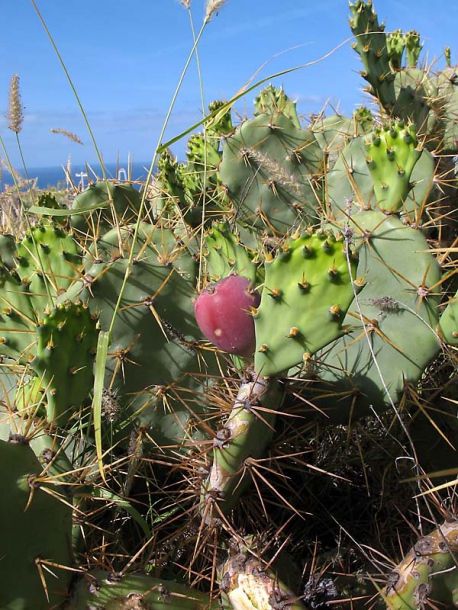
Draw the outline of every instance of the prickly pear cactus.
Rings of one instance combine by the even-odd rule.
[[[440,349],[440,339],[436,329],[439,318],[440,286],[442,274],[438,262],[428,250],[428,244],[421,232],[407,226],[395,216],[387,216],[378,211],[360,213],[349,220],[349,227],[353,234],[359,258],[357,276],[365,280],[360,291],[342,323],[350,329],[320,360],[318,378],[332,385],[333,391],[341,394],[341,399],[328,406],[335,412],[348,416],[348,411],[343,406],[346,396],[358,406],[382,408],[390,402],[397,403],[404,388],[410,383],[415,384]],[[327,401],[322,387],[323,397],[317,388],[316,404],[320,407]]]
[[[96,318],[91,315],[86,305],[67,301],[58,305],[49,312],[44,314],[36,330],[37,338],[36,354],[29,366],[36,374],[47,396],[46,407],[48,421],[62,427],[72,416],[78,414],[78,407],[87,400],[92,390],[94,381],[93,368],[97,344],[98,331],[96,325]]]
[[[390,575],[382,596],[388,610],[411,610],[431,606],[454,608],[458,607],[458,599],[456,569],[456,553],[458,549],[458,524],[456,520],[449,520],[440,526],[428,535],[421,537]]]
[[[43,468],[30,447],[24,443],[17,443],[0,440],[0,462],[2,471],[0,478],[0,492],[2,499],[0,503],[0,538],[1,570],[0,607],[12,610],[27,610],[31,608],[39,610],[47,610],[63,602],[66,596],[72,573],[69,569],[73,563],[71,544],[72,509],[65,497],[60,498],[55,485],[46,484],[46,477],[40,478]]]
[[[413,169],[421,154],[413,125],[407,126],[401,121],[393,122],[384,124],[382,128],[375,130],[366,144],[367,152],[367,164],[374,183],[374,190],[378,206],[380,210],[390,213],[398,211],[402,206],[411,188],[411,177]]]
[[[84,272],[61,299],[82,302],[97,319],[100,329],[109,333],[111,338],[106,365],[105,388],[117,394],[122,405],[120,426],[124,426],[129,418],[142,420],[144,424],[153,427],[157,445],[172,445],[183,441],[186,428],[193,416],[183,400],[179,398],[180,388],[197,389],[207,382],[199,374],[212,371],[216,361],[212,351],[202,352],[198,344],[202,336],[195,321],[193,307],[197,267],[196,262],[183,245],[176,242],[174,234],[167,229],[144,223],[139,228],[136,243],[133,244],[134,226],[110,230],[86,257]],[[116,314],[115,308],[122,289],[122,297]],[[128,258],[131,252],[133,259],[131,265]]]
[[[232,274],[240,275],[250,280],[255,287],[258,283],[260,262],[256,263],[256,258],[259,259],[258,252],[242,243],[239,237],[229,225],[228,223],[215,223],[207,233],[205,239],[205,269],[211,281],[217,281]]]
[[[361,108],[350,117],[323,112],[306,127],[290,97],[270,84],[255,99],[254,117],[233,125],[229,103],[214,102],[201,132],[190,136],[184,164],[163,151],[153,183],[146,192],[110,181],[95,183],[75,199],[69,216],[50,199],[40,201],[55,222],[41,220],[19,239],[0,234],[0,461],[3,472],[0,481],[0,607],[18,610],[65,607],[71,609],[141,610],[176,605],[202,610],[220,608],[219,594],[235,610],[303,610],[301,599],[318,608],[321,598],[287,585],[251,549],[220,563],[231,533],[241,540],[245,530],[260,538],[273,557],[286,545],[299,551],[301,560],[322,576],[330,564],[314,565],[335,531],[326,518],[346,530],[332,503],[318,516],[308,473],[320,459],[322,422],[352,424],[355,418],[375,411],[381,448],[395,464],[406,433],[418,468],[455,458],[456,420],[454,411],[458,320],[455,246],[458,80],[448,52],[445,69],[434,71],[420,65],[421,41],[417,32],[385,34],[370,1],[350,3],[352,33],[375,110]],[[458,607],[456,579],[457,527],[452,519],[417,543],[394,571],[380,597],[389,610],[411,610],[428,606]],[[216,293],[225,306],[239,284],[238,319],[231,310],[227,335],[206,308]],[[377,606],[371,574],[361,586],[326,605]],[[94,387],[93,360],[100,330],[109,343],[107,356]],[[379,523],[385,495],[358,551],[375,530],[403,530],[392,518]],[[393,411],[408,422],[400,435],[396,422],[390,428],[395,451],[379,433]],[[358,445],[371,497],[374,453]],[[437,460],[421,460],[422,446],[429,452],[438,432],[443,434]],[[363,437],[361,423],[337,434],[372,442],[371,430]],[[347,472],[340,466],[325,472],[343,483]],[[427,406],[427,432],[414,420]],[[383,473],[383,495],[392,483],[387,468]],[[396,491],[391,499],[400,513],[405,506]],[[190,575],[199,582],[196,589],[182,583]],[[69,573],[77,565],[79,573],[69,589]],[[332,559],[334,576],[344,564]],[[338,503],[355,508],[342,493]],[[198,303],[205,305],[205,332]],[[361,563],[350,580],[359,583]],[[407,515],[416,499],[407,499]],[[150,574],[172,575],[164,581]],[[439,487],[436,504],[444,504]],[[72,503],[77,522],[72,529]]]
[[[237,220],[242,223],[268,233],[278,233],[283,234],[302,223],[309,224],[317,221],[316,205],[316,191],[319,187],[319,173],[322,156],[321,148],[311,132],[298,128],[293,120],[277,109],[273,112],[264,112],[252,119],[242,122],[233,133],[224,140],[222,161],[220,167],[220,177],[227,190],[227,196],[234,207]]]
[[[365,69],[361,73],[362,77],[369,83],[371,93],[382,100],[385,107],[390,110],[395,103],[394,80],[394,74],[390,68],[390,56],[387,45],[387,37],[384,31],[384,25],[379,23],[378,18],[371,1],[357,0],[349,5],[351,13],[350,22],[351,31],[355,37],[355,41],[352,46],[359,55]]]
[[[343,332],[342,324],[347,310],[354,297],[354,277],[356,261],[342,236],[336,239],[334,235],[321,232],[306,231],[287,241],[275,257],[265,262],[265,280],[260,305],[254,315],[256,334],[255,369],[260,375],[269,376],[278,375],[287,370],[306,361],[313,354],[339,337]]]
[[[211,595],[190,587],[182,583],[160,579],[141,573],[131,573],[123,575],[110,574],[101,570],[95,570],[86,574],[81,578],[74,590],[71,598],[66,605],[67,610],[125,610],[129,608],[133,610],[160,610],[167,608],[185,610],[217,610],[221,608],[219,601],[212,599]]]

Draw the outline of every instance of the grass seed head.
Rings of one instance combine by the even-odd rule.
[[[15,74],[11,79],[9,93],[9,112],[7,116],[9,123],[8,127],[17,134],[22,130],[22,123],[24,119],[23,114],[23,108],[21,100],[19,84],[19,75]]]
[[[226,1],[227,0],[208,0],[206,5],[206,9],[205,20],[208,21],[217,13],[219,9],[223,7]]]

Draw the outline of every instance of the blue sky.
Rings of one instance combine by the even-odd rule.
[[[128,156],[140,162],[151,160],[170,101],[192,45],[189,12],[176,0],[35,0],[70,73],[105,161],[126,161]],[[227,0],[226,4],[208,25],[199,46],[199,56],[206,104],[215,99],[229,99],[269,60],[258,76],[263,78],[291,67],[314,62],[338,47],[330,56],[321,61],[273,81],[298,102],[299,113],[306,115],[320,111],[327,101],[348,115],[363,99],[363,82],[357,72],[361,68],[357,55],[346,41],[351,34],[347,21],[349,10],[346,0]],[[70,153],[75,163],[96,161],[96,155],[75,98],[50,42],[30,0],[0,0],[3,27],[0,39],[0,133],[14,166],[20,166],[15,138],[7,123],[9,81],[13,74],[19,74],[25,119],[20,137],[26,162],[30,168],[65,164]],[[448,43],[452,48],[452,61],[458,61],[458,3],[443,0],[373,0],[379,19],[386,22],[387,29],[419,30],[424,42],[424,58],[438,57]],[[193,61],[180,92],[165,138],[174,138],[201,117],[201,100],[196,65]],[[192,0],[191,7],[196,30],[202,25],[205,0]],[[55,128],[71,131],[83,139],[84,147],[72,142],[62,135],[50,133]],[[237,104],[237,112],[251,114],[253,92]],[[173,147],[174,152],[182,157],[186,143],[184,139]]]

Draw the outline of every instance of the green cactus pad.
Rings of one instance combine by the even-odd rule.
[[[17,244],[15,239],[12,235],[6,234],[0,234],[0,258],[2,262],[10,271],[15,271],[17,263],[16,259],[17,253]]]
[[[0,265],[0,354],[25,363],[32,358],[35,352],[36,337],[35,332],[36,315],[31,303],[28,286],[19,282],[4,265]]]
[[[360,136],[353,139],[341,150],[337,159],[326,178],[326,187],[329,199],[329,208],[326,213],[329,220],[341,219],[342,225],[346,223],[348,214],[354,213],[364,207],[369,207],[376,204],[373,189],[373,182],[367,165],[364,138]]]
[[[374,189],[378,205],[381,210],[392,213],[401,209],[411,187],[411,175],[414,167],[419,158],[421,153],[413,126],[407,126],[400,121],[385,124],[380,128],[375,129],[370,139],[366,141],[367,157],[367,162],[374,184]]]
[[[154,213],[157,217],[163,218],[169,216],[173,216],[176,206],[186,211],[187,205],[185,199],[183,179],[182,179],[180,167],[177,160],[173,155],[170,150],[166,149],[161,155],[157,164],[157,171],[154,182],[152,186],[152,205]]]
[[[393,111],[393,115],[407,122],[413,123],[416,133],[420,136],[424,136],[426,133],[437,132],[436,126],[438,126],[436,113],[431,111],[432,106],[438,99],[438,91],[433,79],[424,69],[410,68],[406,68],[395,73],[394,86],[396,99]]]
[[[327,117],[321,116],[315,118],[310,128],[327,158],[328,167],[332,167],[338,156],[345,144],[358,134],[360,125],[351,118],[339,114],[335,114]]]
[[[64,292],[77,275],[77,269],[81,263],[81,253],[72,233],[68,233],[53,222],[43,221],[34,227],[17,246],[17,266],[16,271],[22,283],[28,286],[32,305],[38,316],[48,307],[52,309],[58,296]]]
[[[434,82],[437,89],[437,98],[436,105],[440,111],[441,121],[443,129],[441,136],[441,141],[438,143],[441,154],[456,155],[458,150],[458,123],[456,119],[458,112],[458,80],[456,67],[448,66],[435,77]]]
[[[349,23],[352,32],[355,37],[355,41],[352,46],[359,55],[364,66],[363,77],[370,85],[370,91],[374,96],[378,97],[385,108],[390,111],[394,105],[395,99],[393,82],[394,76],[390,68],[390,55],[387,44],[387,37],[384,31],[384,25],[379,24],[378,18],[371,1],[356,0],[349,4],[351,15]]]
[[[1,288],[0,307],[0,353],[23,362],[31,360],[36,355],[36,326],[40,321],[46,310],[53,308],[58,298],[72,282],[77,275],[81,260],[80,250],[71,233],[67,233],[55,223],[41,220],[13,249],[13,243],[8,239],[3,240],[5,264],[0,264],[0,284]]]
[[[390,400],[396,402],[407,383],[415,384],[441,347],[436,330],[439,313],[441,268],[428,249],[428,243],[421,232],[407,226],[395,216],[387,216],[378,211],[367,211],[354,216],[350,221],[359,259],[357,276],[364,279],[363,287],[343,322],[354,329],[343,337],[324,355],[318,356],[320,364],[316,375],[327,383],[322,387],[313,387],[314,400],[319,408],[325,405],[338,414],[348,417],[347,402],[356,400],[356,405],[367,408],[371,405],[383,410]],[[329,400],[326,393],[332,393],[335,398]]]
[[[418,608],[431,607],[456,608],[458,604],[458,593],[456,569],[456,553],[458,549],[458,523],[454,518],[443,524],[428,535],[421,537],[388,577],[388,584],[381,594],[388,610],[414,610]]]
[[[72,509],[67,499],[55,497],[58,492],[55,485],[47,491],[34,481],[42,472],[42,467],[31,448],[26,444],[15,444],[0,440],[0,495],[2,499],[0,503],[0,546],[1,568],[0,607],[10,610],[47,610],[51,607],[56,607],[65,600],[72,572],[64,569],[73,565],[71,547]],[[46,593],[41,576],[46,584]]]
[[[439,330],[441,337],[445,343],[455,346],[458,345],[458,292],[448,302],[439,320]]]
[[[190,387],[200,391],[209,382],[202,374],[216,371],[214,352],[200,352],[198,341],[202,336],[195,321],[193,303],[197,267],[196,262],[183,245],[178,243],[173,233],[158,226],[142,223],[139,228],[138,239],[132,246],[134,227],[115,229],[105,235],[86,257],[84,276],[71,287],[63,298],[72,300],[78,299],[87,304],[92,314],[99,316],[98,322],[101,330],[107,332],[111,328],[111,338],[105,372],[105,387],[117,392],[122,406],[119,422],[113,422],[113,429],[139,417],[142,423],[154,430],[154,439],[157,444],[171,446],[182,441],[187,435],[186,428],[193,416],[185,401],[179,398],[181,388],[186,388],[188,398]],[[128,278],[112,325],[116,305],[126,274]],[[133,247],[133,262],[129,266],[129,253]]]
[[[74,589],[72,597],[66,606],[67,610],[128,610],[163,610],[167,608],[171,610],[217,610],[221,608],[221,604],[212,598],[210,594],[192,588],[183,583],[161,579],[142,573],[131,573],[121,576],[98,570],[94,570],[82,576]]]
[[[37,346],[36,355],[30,365],[40,379],[47,396],[48,422],[62,426],[88,397],[93,387],[93,364],[96,350],[98,333],[95,318],[91,315],[87,306],[77,302],[66,301],[57,305],[50,313],[45,313],[37,329]]]
[[[9,408],[5,405],[0,405],[0,441],[10,441],[10,439],[21,440],[28,443],[48,477],[55,477],[54,482],[63,486],[58,488],[64,499],[71,501],[71,494],[68,487],[63,487],[72,480],[73,472],[73,465],[61,445],[62,439],[62,429],[53,434],[48,430],[44,421],[38,417],[30,417],[30,414],[25,416],[20,410]],[[2,382],[4,382],[4,375],[2,375]]]
[[[256,335],[255,370],[263,376],[276,375],[302,362],[314,353],[340,336],[343,332],[342,324],[346,311],[354,297],[354,290],[349,270],[354,274],[356,267],[356,262],[351,253],[347,253],[344,241],[324,232],[304,232],[301,236],[288,240],[275,258],[265,264],[265,279],[260,306],[254,315]]]
[[[350,141],[340,154],[327,176],[327,190],[329,198],[329,208],[327,212],[328,219],[341,222],[342,227],[346,224],[348,217],[364,209],[377,209],[378,205],[374,190],[374,181],[367,162],[367,149],[364,137],[360,136]],[[408,184],[403,184],[401,190],[407,188],[407,193],[398,205],[400,212],[417,221],[429,219],[427,215],[427,202],[436,201],[441,197],[433,180],[436,162],[429,150],[423,149],[420,153],[417,161],[412,170]],[[378,181],[381,199],[385,196],[385,191]],[[394,182],[396,187],[397,178],[394,174],[398,169],[394,167],[393,176]],[[382,200],[382,209],[385,209],[386,201]]]
[[[296,105],[285,93],[283,88],[279,89],[270,84],[261,91],[255,99],[254,103],[255,107],[254,114],[256,116],[262,114],[275,115],[280,113],[289,118],[299,130],[301,127],[297,112]]]
[[[208,105],[209,114],[210,113],[215,115],[208,119],[205,124],[205,134],[206,138],[210,138],[210,142],[215,146],[215,141],[219,142],[220,138],[225,135],[227,135],[233,131],[231,108],[227,103],[221,100],[215,100]]]
[[[205,244],[206,252],[205,256],[206,264],[206,269],[211,281],[217,281],[222,278],[226,277],[232,273],[248,278],[251,282],[253,286],[257,286],[257,266],[253,259],[255,258],[255,252],[249,249],[243,245],[238,237],[227,223],[219,223],[210,229],[205,238]]]
[[[221,179],[227,190],[227,196],[234,206],[238,221],[270,233],[287,233],[291,227],[302,223],[309,224],[317,221],[317,203],[316,190],[319,186],[317,179],[322,156],[322,152],[312,132],[297,128],[292,120],[279,112],[275,114],[261,114],[250,120],[243,122],[232,135],[224,139],[223,154],[220,170]]]
[[[405,34],[405,46],[406,52],[407,66],[413,68],[417,67],[417,65],[423,44],[420,41],[420,35],[417,31],[411,30]]]
[[[393,72],[401,69],[402,65],[402,60],[406,46],[406,40],[402,30],[399,29],[393,32],[387,33],[386,38],[388,54],[389,54],[390,67]]]

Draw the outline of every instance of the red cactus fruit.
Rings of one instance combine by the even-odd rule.
[[[218,348],[229,353],[248,358],[252,357],[255,347],[255,330],[253,318],[250,314],[250,310],[259,306],[260,300],[260,294],[252,288],[251,282],[246,277],[231,275],[208,286],[200,293],[194,304],[194,310],[197,323],[204,336]]]

